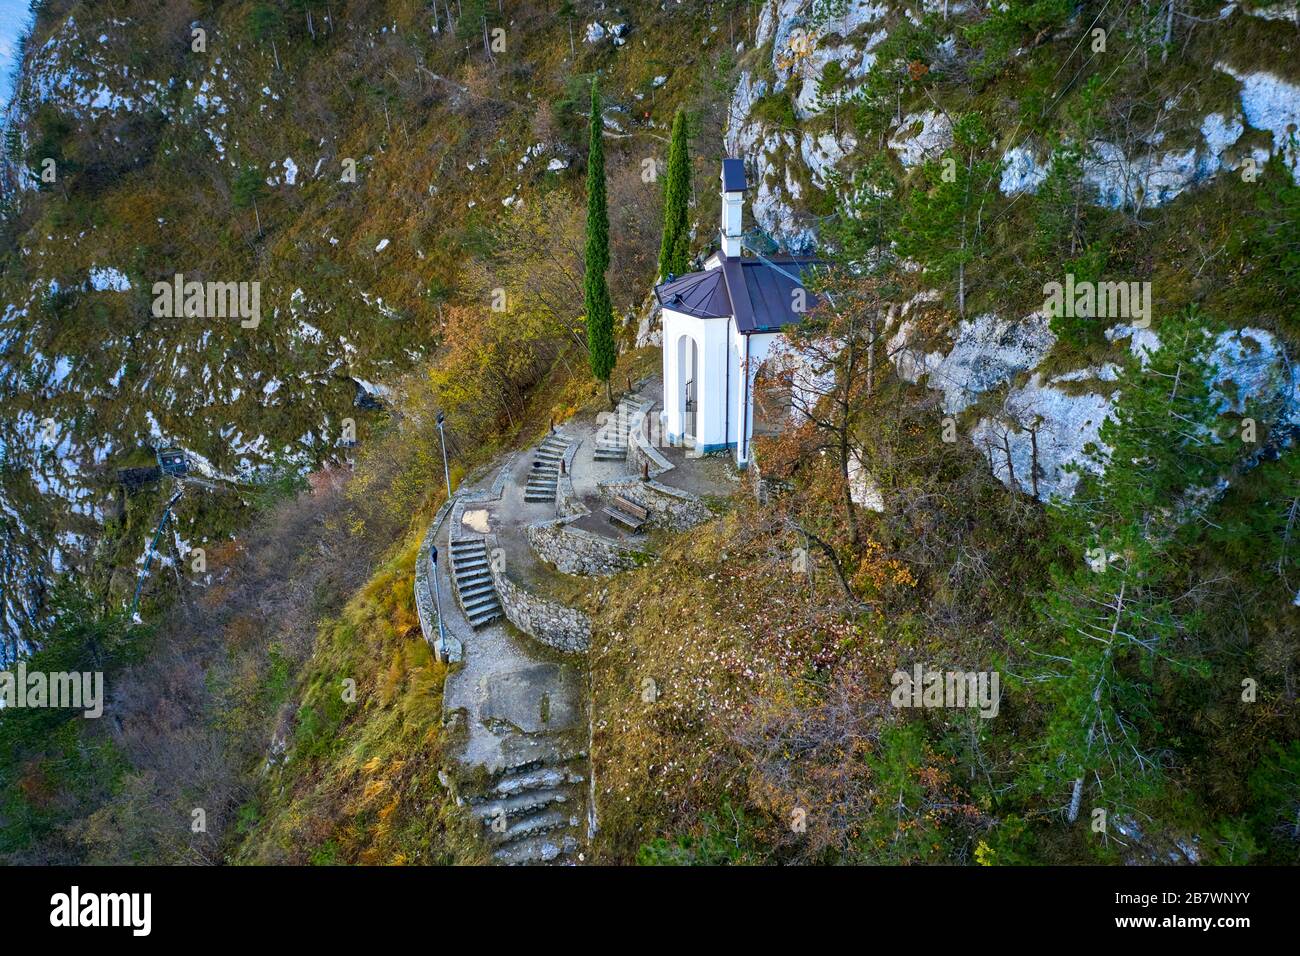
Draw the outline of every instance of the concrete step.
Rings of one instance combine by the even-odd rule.
[[[492,792],[498,797],[507,797],[526,792],[552,789],[565,784],[574,785],[584,783],[586,778],[583,774],[556,767],[542,766],[533,770],[504,777],[497,783]]]
[[[487,610],[494,605],[499,606],[499,602],[495,591],[489,591],[467,598],[462,595],[462,604],[467,614],[474,614]]]
[[[477,629],[503,616],[499,606],[487,611],[467,617],[472,628]]]
[[[458,582],[458,590],[462,598],[467,599],[478,596],[483,593],[494,592],[494,586],[490,577],[483,577],[476,581],[464,583]]]
[[[501,847],[494,851],[493,856],[494,861],[502,865],[514,865],[573,864],[579,849],[578,839],[567,834],[556,838],[541,836],[523,839]]]
[[[462,604],[485,593],[495,593],[494,582],[489,578],[485,578],[462,585],[458,582],[457,591],[461,599]]]
[[[481,603],[485,597],[491,599],[496,599],[497,595],[495,589],[491,586],[492,582],[475,582],[474,593],[468,594],[461,592],[461,602],[463,606],[469,609]],[[484,583],[490,586],[486,588],[482,587]]]
[[[495,822],[504,817],[507,822],[531,815],[539,814],[550,807],[571,802],[571,795],[560,789],[537,789],[523,792],[507,797],[490,800],[475,807],[474,812],[485,826],[491,828]]]
[[[492,584],[492,576],[489,570],[485,567],[457,575],[455,579],[458,590],[463,592],[466,588],[479,586],[485,583]]]
[[[514,777],[548,769],[554,769],[572,772],[572,765],[576,764],[585,765],[588,755],[587,751],[583,749],[560,748],[552,751],[543,756],[528,759],[515,764],[502,767],[491,773],[490,780],[498,783]]]
[[[509,825],[502,834],[488,829],[489,840],[498,845],[509,844],[519,840],[552,832],[577,827],[580,821],[578,815],[571,815],[568,810],[552,809],[547,811],[526,816]]]

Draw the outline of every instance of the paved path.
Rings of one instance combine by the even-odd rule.
[[[595,822],[589,816],[591,787],[588,753],[590,737],[585,662],[543,646],[501,618],[474,629],[461,611],[444,559],[439,566],[443,623],[462,647],[462,663],[445,680],[444,703],[447,719],[462,730],[456,754],[460,795],[482,822],[484,836],[499,863],[581,862]],[[537,451],[536,447],[507,459],[502,468],[457,492],[466,506],[452,510],[434,541],[441,554],[448,554],[449,543],[496,534],[506,575],[513,583],[543,595],[564,576],[534,555],[524,530],[529,524],[557,517],[557,502],[526,501],[525,491]],[[577,523],[585,529],[619,541],[641,539],[605,520],[598,484],[633,473],[627,460],[602,460],[595,452],[611,440],[607,416],[580,416],[556,431],[576,447],[570,474],[574,493],[591,512]],[[737,484],[724,457],[698,459],[677,449],[661,449],[678,466],[660,479],[700,494],[728,494]],[[652,427],[659,407],[659,380],[650,379],[624,408],[651,402],[648,417]]]
[[[463,728],[464,743],[455,756],[464,771],[456,778],[475,780],[475,785],[462,785],[461,794],[483,826],[483,834],[499,863],[579,862],[587,841],[588,727],[585,673],[578,663],[546,649],[500,619],[474,631],[455,600],[444,562],[439,563],[444,623],[462,645],[462,665],[448,676],[444,688],[444,711]],[[436,540],[441,553],[452,535],[459,539],[480,534],[478,506],[470,503],[458,529],[449,519]],[[465,498],[488,492],[494,474],[479,485],[460,491]]]

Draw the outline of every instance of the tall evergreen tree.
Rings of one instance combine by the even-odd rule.
[[[664,223],[659,264],[659,276],[665,277],[671,274],[680,275],[686,272],[689,246],[688,221],[688,201],[690,193],[690,165],[684,112],[679,109],[674,118],[669,151],[667,177],[665,189]]]
[[[959,315],[965,316],[966,282],[966,264],[982,255],[984,237],[980,226],[983,208],[991,197],[990,186],[1000,166],[988,156],[992,138],[979,113],[968,113],[954,122],[952,150],[938,161],[927,162],[923,168],[926,186],[912,191],[900,228],[898,251],[903,256],[919,259],[929,271],[951,275],[956,281],[956,298]]]
[[[1093,476],[1085,475],[1073,499],[1050,506],[1063,550],[1083,555],[1084,562],[1053,569],[1053,586],[1039,605],[1051,639],[1034,654],[1044,667],[1028,679],[1047,711],[1044,747],[1023,778],[1032,790],[1066,796],[1065,819],[1074,823],[1090,794],[1093,806],[1127,813],[1161,786],[1151,688],[1156,663],[1174,672],[1192,672],[1200,665],[1175,639],[1188,627],[1170,590],[1188,558],[1187,538],[1198,526],[1188,520],[1241,452],[1241,443],[1220,440],[1217,402],[1209,387],[1215,373],[1207,358],[1211,344],[1205,318],[1193,311],[1161,321],[1161,346],[1121,379],[1121,398],[1090,453]]]
[[[617,357],[613,331],[612,306],[605,273],[609,265],[609,245],[605,169],[602,132],[603,128],[598,81],[593,77],[591,92],[591,110],[587,189],[588,193],[587,228],[585,253],[584,296],[589,364],[594,376],[606,384],[608,397],[613,405],[609,379]]]

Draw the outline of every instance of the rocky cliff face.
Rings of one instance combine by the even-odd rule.
[[[899,23],[937,12],[952,26],[934,51],[933,70],[955,55],[967,4],[926,2],[922,6],[863,0],[829,3],[773,0],[765,5],[729,107],[726,143],[729,153],[745,157],[751,169],[753,218],[758,227],[792,250],[805,251],[818,243],[817,206],[841,205],[860,166],[884,145],[902,182],[921,164],[941,158],[953,143],[952,118],[939,94],[927,102],[900,102],[883,144],[860,143],[848,110],[876,63],[880,46]],[[940,333],[921,336],[914,312],[937,297],[923,296],[895,310],[889,355],[902,377],[942,392],[944,412],[959,419],[1001,479],[1031,491],[1031,430],[1037,440],[1038,496],[1071,495],[1079,477],[1074,471],[1115,403],[1116,362],[1061,367],[1049,321],[1041,310],[1024,315],[992,310],[962,319],[950,313]],[[1133,217],[1151,217],[1177,201],[1197,203],[1218,176],[1249,176],[1276,155],[1300,184],[1300,85],[1239,51],[1234,58],[1194,62],[1206,89],[1191,81],[1139,122],[1101,127],[1081,148],[1082,181],[1092,204]],[[1213,357],[1224,409],[1242,410],[1246,401],[1268,408],[1272,424],[1288,428],[1300,425],[1300,370],[1275,332],[1249,326],[1220,334]],[[1002,156],[997,189],[1008,199],[1035,194],[1046,177],[1051,150],[1043,133],[1026,133],[1017,125],[996,130],[994,148]],[[1217,10],[1199,30],[1227,35],[1266,21],[1284,37],[1296,27],[1295,5],[1228,5]],[[1114,320],[1105,338],[1139,359],[1159,343],[1158,331],[1143,331]],[[1053,37],[1067,51],[1093,41],[1089,24],[1073,19]],[[834,95],[818,95],[833,63]],[[789,110],[773,111],[772,102],[789,103]]]
[[[730,103],[726,145],[731,154],[747,157],[758,175],[753,214],[758,225],[791,249],[806,249],[816,242],[816,230],[808,214],[805,181],[824,191],[850,181],[863,152],[849,121],[826,123],[838,104],[850,103],[877,59],[875,52],[899,18],[917,19],[913,7],[888,0],[812,3],[807,0],[771,0],[763,8],[754,39],[755,51],[744,67]],[[1129,142],[1117,143],[1100,136],[1086,144],[1085,177],[1097,204],[1110,207],[1159,207],[1223,172],[1239,171],[1248,158],[1260,166],[1279,153],[1300,183],[1300,145],[1292,138],[1300,124],[1300,84],[1247,62],[1237,65],[1222,61],[1207,65],[1229,95],[1221,110],[1201,111],[1197,96],[1168,99],[1149,127],[1128,130]],[[886,144],[905,170],[942,154],[952,143],[951,122],[941,104],[900,113]],[[1006,196],[1035,192],[1045,176],[1049,150],[1037,137],[1009,129],[1003,139],[1001,191]],[[1293,23],[1295,5],[1279,4],[1244,9],[1230,2],[1217,12],[1212,29],[1228,30],[1243,17]],[[790,96],[794,123],[772,122],[754,109],[760,100],[777,93]],[[955,49],[958,18],[970,5],[924,0],[925,12],[946,11],[953,19],[952,31],[938,50],[941,57]],[[845,78],[830,97],[817,94],[829,63],[837,63]],[[1174,128],[1195,130],[1186,147],[1172,149],[1168,142]],[[1083,24],[1075,22],[1062,32],[1063,39],[1080,40]]]
[[[57,574],[87,568],[102,527],[122,518],[115,469],[150,462],[155,448],[175,445],[188,449],[197,472],[237,490],[211,493],[193,489],[180,502],[173,533],[160,550],[164,567],[237,524],[242,501],[267,469],[302,469],[333,456],[349,434],[364,435],[374,417],[376,382],[393,378],[423,356],[430,330],[411,313],[426,287],[389,263],[419,261],[422,250],[391,248],[382,217],[359,228],[376,211],[373,193],[360,201],[381,143],[363,132],[370,116],[331,109],[356,97],[332,79],[341,46],[349,57],[379,48],[393,27],[352,18],[319,22],[319,36],[342,38],[329,54],[305,58],[293,48],[309,38],[280,33],[278,50],[254,41],[235,10],[191,21],[184,4],[157,11],[129,4],[108,12],[47,3],[6,111],[5,188],[17,245],[0,270],[0,453],[8,466],[0,476],[0,579],[3,585],[0,632],[10,637],[35,620]],[[210,282],[257,288],[259,313],[252,321],[201,307],[159,314],[153,284],[180,276],[187,282]],[[129,549],[142,556],[162,509],[147,498],[139,516],[127,515]],[[334,194],[350,169],[358,170],[350,200]]]

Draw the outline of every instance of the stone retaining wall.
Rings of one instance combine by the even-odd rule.
[[[664,485],[652,479],[648,481],[633,477],[603,481],[599,486],[602,496],[611,501],[616,496],[624,496],[646,507],[650,512],[650,522],[655,526],[675,531],[686,530],[712,518],[712,512],[700,498],[688,492]]]
[[[563,573],[593,576],[606,576],[637,566],[643,559],[643,554],[635,549],[627,547],[612,539],[571,526],[582,514],[573,516],[531,524],[526,529],[528,540],[535,553]]]
[[[438,660],[447,663],[461,660],[462,648],[457,638],[447,634],[445,648],[439,644],[439,618],[434,593],[433,576],[436,572],[431,553],[433,543],[444,520],[457,502],[458,498],[454,496],[442,505],[430,526],[417,555],[414,579],[415,601],[423,635]]]
[[[564,470],[557,482],[556,509],[559,516],[583,515],[586,511],[574,489],[572,479],[573,464],[578,448],[583,443],[579,440],[571,444],[566,450],[563,456]]]
[[[557,650],[573,653],[584,653],[590,648],[591,626],[589,618],[580,611],[557,602],[543,598],[517,585],[495,566],[493,561],[489,565],[502,608],[508,620],[523,632]],[[496,535],[487,535],[489,550],[499,547]]]

